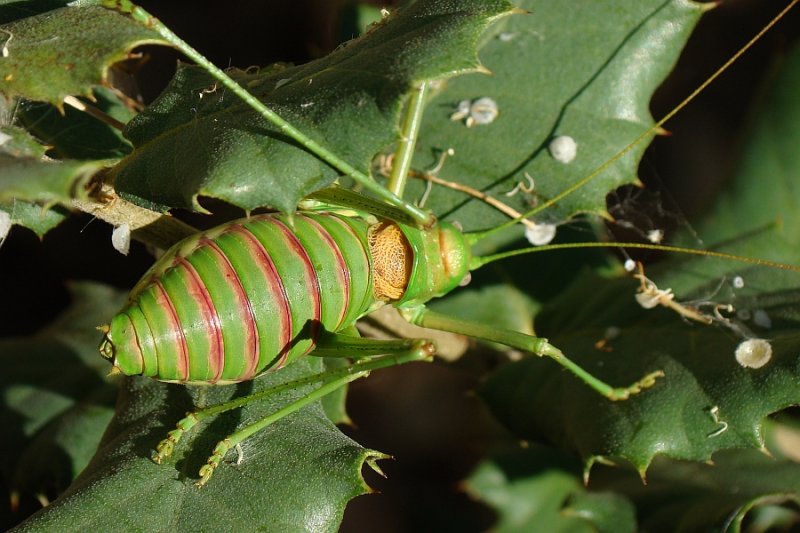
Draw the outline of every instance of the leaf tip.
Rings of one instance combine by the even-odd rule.
[[[587,458],[584,464],[583,473],[583,480],[584,486],[588,486],[590,480],[590,476],[592,468],[594,464],[599,463],[607,466],[616,467],[617,465],[614,461],[607,457],[600,455],[594,455]]]
[[[775,457],[769,449],[762,443],[758,450],[760,452],[764,455],[770,459],[774,460],[776,458]]]
[[[483,74],[491,76],[495,75],[492,71],[482,64],[478,64],[475,68],[474,70],[476,73]]]
[[[384,478],[388,477],[387,476],[377,463],[377,461],[388,459],[393,459],[393,457],[389,455],[379,452],[373,450],[368,453],[365,459],[366,465],[370,467],[375,473]]]

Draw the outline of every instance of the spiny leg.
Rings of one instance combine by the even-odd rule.
[[[263,400],[281,393],[325,380],[326,371],[296,380],[290,381],[258,392],[253,394],[241,397],[216,405],[190,412],[176,424],[176,428],[168,433],[167,437],[158,444],[152,458],[154,462],[160,464],[172,454],[175,447],[184,435],[199,423],[222,413],[238,408],[255,401]],[[352,366],[340,370],[340,373],[350,370]],[[362,376],[355,376],[354,380]]]
[[[355,363],[345,368],[331,370],[282,384],[244,397],[190,413],[178,423],[176,428],[158,445],[154,460],[159,463],[171,454],[183,434],[199,422],[219,414],[274,395],[303,386],[319,383],[317,388],[302,398],[292,402],[270,415],[231,434],[216,445],[206,464],[200,469],[198,487],[205,485],[227,452],[255,433],[280,419],[334,391],[352,381],[366,376],[373,370],[431,358],[436,351],[432,341],[420,339],[386,340],[364,339],[347,335],[325,333],[320,339],[313,355],[324,357],[345,357],[358,359]]]
[[[653,386],[657,378],[665,376],[662,370],[652,372],[627,387],[614,387],[602,381],[569,359],[557,348],[549,343],[545,339],[509,330],[501,329],[451,317],[431,311],[422,305],[400,310],[401,314],[410,322],[419,326],[453,332],[491,341],[539,355],[549,357],[568,370],[594,390],[611,400],[624,400],[646,388]]]

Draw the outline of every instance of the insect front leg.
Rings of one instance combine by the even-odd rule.
[[[545,339],[510,330],[493,327],[478,323],[455,318],[431,311],[422,305],[399,310],[404,318],[413,324],[428,328],[443,330],[495,342],[542,356],[549,357],[568,370],[594,390],[611,400],[624,400],[654,385],[657,378],[665,376],[662,370],[654,371],[627,387],[614,387],[602,381],[569,359],[556,347],[552,345]]]

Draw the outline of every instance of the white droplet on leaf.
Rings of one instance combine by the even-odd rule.
[[[636,266],[636,262],[630,258],[625,261],[624,266],[624,267],[627,272],[632,272],[635,270]]]
[[[131,232],[129,225],[125,223],[114,228],[112,235],[112,245],[117,251],[124,255],[128,255],[130,246]]]
[[[550,243],[556,235],[557,227],[552,224],[544,224],[532,223],[532,225],[526,225],[524,234],[526,239],[534,246],[541,246]]]
[[[733,278],[732,283],[733,287],[737,289],[740,289],[744,287],[744,281],[742,277],[741,276],[737,276]]]
[[[550,143],[548,147],[548,151],[555,160],[562,163],[569,163],[575,159],[577,154],[577,143],[571,136],[562,135],[554,138]]]
[[[768,340],[757,338],[745,340],[738,345],[735,351],[735,357],[738,363],[743,367],[757,369],[762,367],[769,362],[772,356],[772,347]]]

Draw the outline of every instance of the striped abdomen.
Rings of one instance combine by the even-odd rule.
[[[182,241],[160,259],[131,293],[128,306],[113,319],[100,350],[127,375],[142,374],[166,381],[215,383],[248,380],[270,368],[279,367],[311,351],[322,328],[334,332],[349,325],[376,304],[372,286],[371,263],[367,240],[368,226],[363,220],[330,214],[295,214],[291,227],[287,216],[265,215],[225,225]]]

